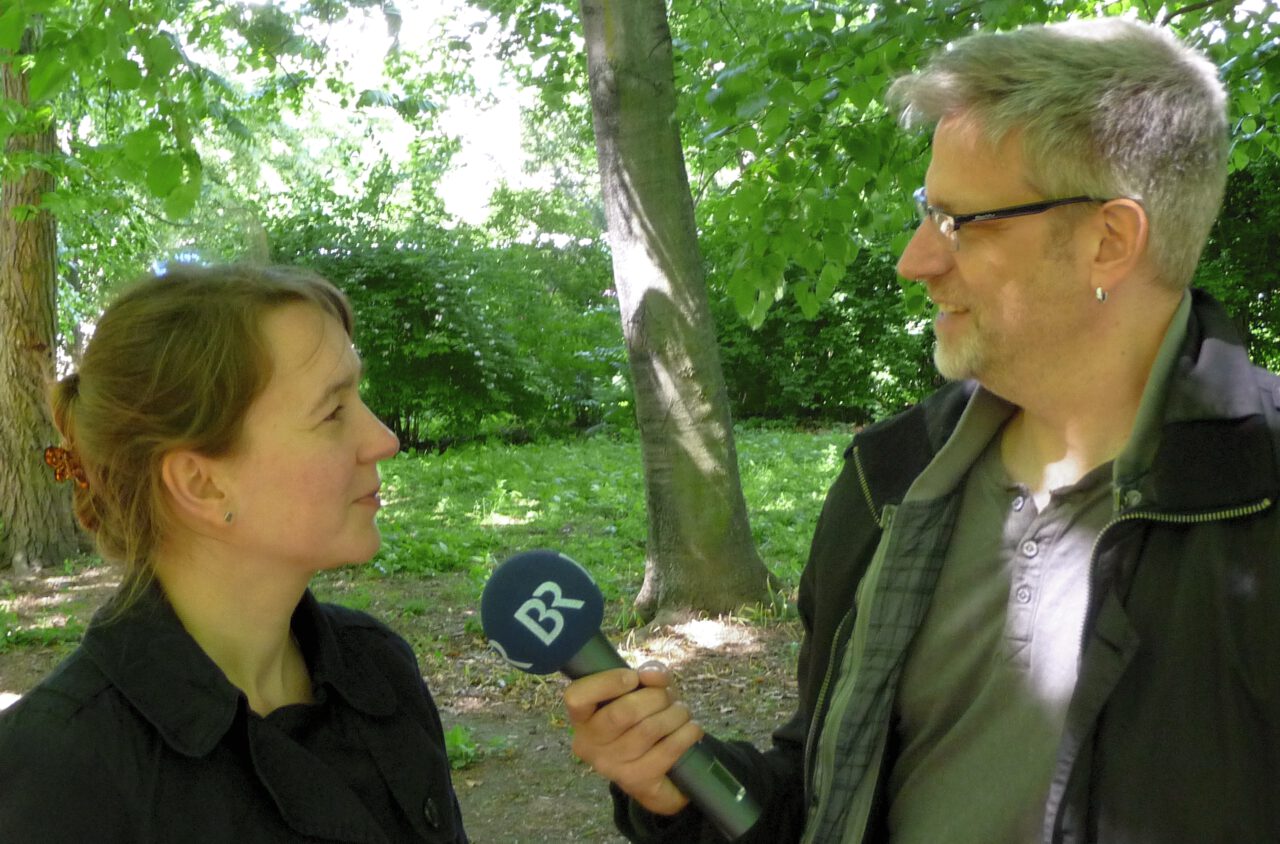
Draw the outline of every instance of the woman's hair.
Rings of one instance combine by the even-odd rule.
[[[171,518],[162,485],[161,466],[165,454],[180,447],[211,456],[227,455],[237,444],[246,411],[271,378],[271,357],[261,329],[265,313],[289,303],[308,303],[335,317],[351,337],[354,319],[347,299],[330,282],[308,271],[284,267],[235,265],[203,267],[181,265],[128,286],[103,313],[84,352],[78,371],[55,383],[51,398],[54,420],[68,450],[83,469],[87,486],[73,485],[74,509],[79,522],[94,535],[102,557],[125,565],[125,591],[136,595],[151,579],[151,557]]]
[[[896,80],[886,98],[906,128],[930,127],[949,115],[961,113],[976,120],[995,146],[1012,132],[1020,132],[1028,181],[1047,198],[1085,195],[1103,198],[1129,197],[1142,203],[1150,220],[1149,251],[1162,282],[1178,289],[1189,283],[1221,204],[1227,173],[1228,137],[1224,91],[1215,67],[1202,55],[1163,29],[1119,18],[1102,18],[973,35],[959,40],[936,55],[922,71]]]

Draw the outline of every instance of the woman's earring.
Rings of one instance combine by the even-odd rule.
[[[231,511],[227,511],[224,516],[224,522],[229,524],[233,521],[234,517],[234,513]]]
[[[1101,287],[1097,287],[1095,291],[1095,297],[1099,303],[1103,303],[1107,301],[1108,297],[1107,291]]]

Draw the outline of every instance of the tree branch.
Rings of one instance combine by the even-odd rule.
[[[720,0],[718,7],[720,14],[723,19],[726,26],[734,35],[740,44],[744,43],[742,35],[735,25],[730,15],[725,11],[724,0]]]
[[[1237,4],[1232,0],[1201,0],[1201,2],[1192,3],[1177,9],[1171,10],[1164,15],[1158,23],[1162,26],[1166,26],[1170,24],[1174,18],[1183,15],[1227,2],[1233,7]]]

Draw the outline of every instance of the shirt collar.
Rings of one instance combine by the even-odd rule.
[[[1113,464],[1112,480],[1114,495],[1114,508],[1117,512],[1127,506],[1136,506],[1142,502],[1141,482],[1150,469],[1158,449],[1170,384],[1177,367],[1179,356],[1187,337],[1191,313],[1191,293],[1185,291],[1168,327],[1149,373],[1129,440]]]

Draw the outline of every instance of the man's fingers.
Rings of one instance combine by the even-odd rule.
[[[586,721],[593,716],[599,707],[636,689],[640,684],[639,674],[634,670],[627,668],[609,670],[586,676],[572,682],[564,691],[563,698],[570,723],[576,726]]]
[[[642,757],[615,769],[609,765],[611,772],[597,769],[635,799],[648,810],[663,814],[673,814],[681,810],[688,802],[688,798],[676,787],[667,774],[685,752],[704,735],[701,729],[693,720],[687,722],[653,746]]]

